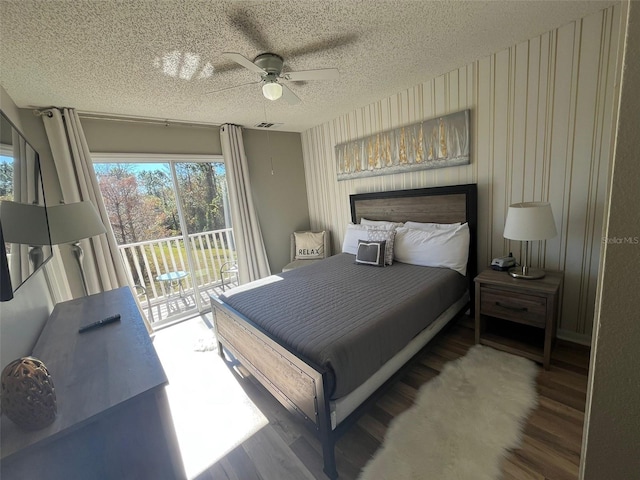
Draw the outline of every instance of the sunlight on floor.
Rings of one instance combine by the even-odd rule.
[[[268,421],[256,406],[252,403],[215,350],[216,343],[211,332],[199,317],[157,332],[154,344],[169,380],[167,393],[177,436],[188,478],[193,478],[216,462],[227,453],[268,423]]]

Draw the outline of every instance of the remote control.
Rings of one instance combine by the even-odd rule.
[[[78,333],[82,333],[93,329],[98,328],[103,326],[120,320],[121,317],[119,313],[114,315],[110,316],[80,328]]]

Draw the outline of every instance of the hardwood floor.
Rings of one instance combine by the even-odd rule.
[[[521,448],[510,453],[503,463],[504,480],[546,479],[553,480],[577,479],[585,405],[589,352],[587,347],[558,341],[552,356],[552,362],[550,371],[540,370],[538,378],[539,404],[528,420],[524,430],[524,440]],[[244,442],[199,476],[198,480],[274,480],[327,479],[323,473],[320,443],[304,424],[288,412],[261,387],[244,378],[241,382],[246,393],[269,420],[269,424]],[[356,479],[360,470],[380,446],[389,423],[398,415],[410,407],[420,386],[437,376],[445,363],[463,356],[474,343],[473,324],[469,317],[462,316],[436,338],[398,382],[371,407],[360,419],[337,443],[336,454],[340,480]]]

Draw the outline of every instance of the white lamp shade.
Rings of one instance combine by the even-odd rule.
[[[49,224],[52,245],[72,243],[82,239],[89,238],[105,232],[105,228],[94,205],[88,201],[82,202],[56,205],[48,208]]]
[[[279,83],[275,82],[271,82],[269,83],[265,83],[262,88],[264,97],[270,100],[275,100],[279,99],[282,95],[282,87]]]
[[[1,202],[0,209],[0,217],[3,231],[4,241],[10,243],[29,245],[33,246],[40,245],[51,245],[49,231],[47,227],[47,214],[46,209],[42,206],[31,204],[25,204],[6,200]]]
[[[523,241],[530,241],[543,240],[555,237],[557,232],[550,203],[543,202],[526,202],[510,205],[507,214],[503,236],[508,239]]]

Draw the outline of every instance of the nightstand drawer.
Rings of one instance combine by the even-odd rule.
[[[544,328],[546,323],[547,306],[545,297],[504,291],[483,286],[481,291],[480,314],[487,315],[537,327]]]

